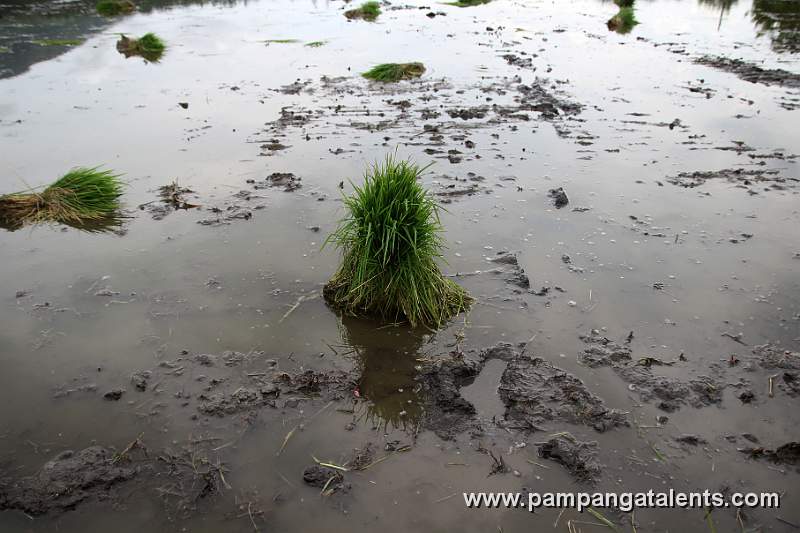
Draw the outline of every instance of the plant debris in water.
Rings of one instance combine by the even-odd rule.
[[[104,16],[119,16],[119,15],[132,13],[136,8],[135,4],[129,0],[102,0],[96,4],[96,9],[98,13]]]
[[[441,257],[444,244],[441,237],[442,228],[439,218],[439,207],[417,180],[424,169],[408,161],[398,161],[389,155],[383,164],[377,163],[366,172],[364,185],[355,188],[354,194],[344,199],[348,215],[329,238],[343,253],[342,263],[338,271],[325,287],[324,294],[329,304],[353,315],[378,315],[391,320],[406,320],[413,326],[438,327],[454,315],[468,308],[471,299],[464,289],[442,275],[435,260]]]
[[[117,50],[127,58],[134,56],[139,56],[150,62],[156,62],[160,60],[166,49],[166,45],[158,36],[153,33],[148,33],[137,39],[129,38],[122,34],[116,45]]]
[[[632,6],[620,7],[619,12],[607,21],[607,26],[610,31],[614,31],[620,34],[628,34],[638,23],[635,17],[634,8]]]
[[[266,45],[273,44],[291,44],[299,42],[297,39],[288,38],[286,39],[271,39],[263,41]]]
[[[423,64],[418,62],[410,63],[390,63],[377,65],[368,71],[362,74],[363,77],[374,81],[385,82],[395,82],[419,77],[425,72],[425,68]]]
[[[459,7],[471,7],[486,4],[492,0],[455,0],[457,1],[447,2],[447,6],[448,5]]]
[[[61,178],[40,192],[20,192],[0,196],[0,216],[6,224],[13,226],[42,222],[58,222],[74,224],[84,224],[118,218],[120,206],[119,199],[122,193],[122,184],[118,176],[111,171],[94,168],[77,168],[70,171]]]
[[[374,21],[381,14],[380,3],[376,1],[370,1],[364,3],[358,8],[345,11],[344,16],[350,20],[359,19],[370,21]]]
[[[42,46],[77,46],[83,44],[86,40],[77,38],[79,39],[46,39],[34,40],[33,43]]]

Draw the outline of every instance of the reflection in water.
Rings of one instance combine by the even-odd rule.
[[[47,0],[0,0],[0,20],[2,24],[0,35],[0,79],[15,76],[25,72],[34,64],[52,59],[70,50],[71,46],[42,46],[36,43],[53,39],[66,40],[85,39],[103,31],[121,19],[121,17],[110,18],[99,15],[96,10],[96,0],[77,0],[62,2]],[[154,11],[192,5],[234,6],[240,4],[247,4],[249,0],[143,0],[137,2],[137,12],[146,13]]]
[[[719,30],[722,27],[723,17],[726,13],[730,11],[732,5],[736,4],[739,0],[698,0],[700,4],[708,6],[713,9],[719,9],[719,21],[717,29]]]
[[[789,52],[793,53],[800,52],[800,0],[753,0],[751,12],[751,17],[755,25],[759,36],[767,35],[771,40],[773,50],[777,52]]]
[[[739,1],[737,0],[698,0],[701,5],[705,5],[716,10],[717,9],[723,12],[727,12],[730,11],[731,7]]]
[[[100,219],[82,222],[66,221],[44,221],[31,223],[17,219],[8,218],[0,216],[0,228],[10,232],[16,231],[28,227],[32,227],[44,225],[54,225],[58,224],[70,227],[86,233],[113,233],[119,235],[123,235],[125,231],[124,224],[128,218],[120,214]]]
[[[614,31],[620,34],[627,34],[639,23],[636,19],[634,8],[632,2],[631,5],[621,6],[618,13],[612,17],[607,22],[608,31]]]
[[[379,427],[415,432],[423,414],[423,407],[415,377],[419,368],[419,351],[425,340],[424,335],[402,327],[381,327],[378,323],[365,319],[343,317],[340,326],[343,343],[353,348],[356,356],[357,389],[362,401],[357,402],[355,409],[358,418]]]

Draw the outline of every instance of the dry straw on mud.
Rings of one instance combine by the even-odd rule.
[[[6,227],[20,227],[27,223],[50,222],[60,222],[78,226],[85,225],[91,228],[91,223],[117,219],[120,207],[119,199],[122,193],[122,184],[118,176],[110,171],[93,168],[77,168],[70,171],[61,178],[40,192],[28,191],[9,194],[0,196],[0,218]]]
[[[457,313],[467,310],[472,300],[464,289],[442,275],[436,262],[441,257],[444,246],[438,206],[417,180],[424,169],[408,161],[398,161],[389,155],[383,163],[377,163],[368,169],[362,186],[356,186],[353,194],[343,200],[348,213],[328,240],[342,251],[342,262],[338,271],[324,288],[325,299],[331,305],[350,315],[376,315],[392,321],[407,321],[413,326],[439,327]]]
[[[377,65],[368,71],[362,74],[363,77],[374,81],[385,82],[396,82],[402,80],[417,78],[421,76],[425,71],[424,64],[417,62],[410,63],[390,63]]]
[[[381,14],[380,3],[376,1],[367,1],[358,8],[349,10],[344,13],[345,17],[351,20],[357,19],[361,19],[369,21],[374,21]]]

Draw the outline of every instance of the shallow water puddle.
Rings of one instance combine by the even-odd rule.
[[[499,396],[497,390],[500,383],[500,379],[508,363],[494,359],[487,362],[473,383],[462,388],[461,395],[474,406],[477,411],[478,415],[482,418],[490,420],[496,417],[502,418],[505,408]]]

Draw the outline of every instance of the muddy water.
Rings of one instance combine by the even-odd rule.
[[[104,165],[125,173],[128,219],[122,231],[91,234],[57,226],[1,232],[0,307],[0,461],[2,476],[15,479],[35,473],[56,454],[96,444],[122,450],[139,435],[153,458],[180,449],[225,466],[225,482],[214,496],[185,499],[200,482],[147,470],[100,502],[90,498],[71,512],[29,516],[19,510],[0,513],[3,531],[265,530],[550,530],[560,511],[465,510],[461,491],[574,490],[581,488],[559,464],[538,458],[534,444],[561,430],[600,444],[601,490],[681,489],[784,492],[781,510],[747,510],[746,525],[781,532],[800,522],[794,467],[748,460],[736,449],[752,445],[738,435],[751,433],[768,449],[798,438],[796,400],[779,390],[769,397],[766,373],[744,371],[754,345],[768,343],[796,351],[800,345],[800,238],[797,203],[798,89],[746,82],[731,73],[692,62],[702,55],[740,58],[765,68],[800,73],[800,60],[791,53],[798,15],[792,2],[703,2],[658,0],[637,5],[638,26],[628,35],[609,33],[604,23],[617,9],[604,2],[497,2],[474,8],[402,3],[385,8],[377,23],[346,22],[340,2],[149,3],[135,15],[106,21],[81,2],[47,7],[3,3],[0,97],[0,192],[45,184],[72,166]],[[478,298],[473,310],[436,334],[337,317],[321,300],[321,287],[336,268],[337,254],[321,245],[341,214],[339,182],[358,181],[367,163],[394,151],[432,165],[423,179],[446,203],[447,271]],[[463,350],[467,356],[501,341],[510,342],[582,379],[588,389],[641,426],[604,432],[555,420],[531,435],[496,423],[504,413],[496,391],[506,363],[494,359],[463,389],[482,425],[445,441],[425,427],[425,394],[417,379],[424,365]],[[582,336],[595,328],[620,343],[633,331],[633,356],[686,361],[657,371],[678,379],[710,374],[726,387],[720,404],[664,413],[608,368],[581,365]],[[286,373],[343,371],[350,379],[339,396],[283,394],[274,406],[215,416],[197,411],[209,389],[234,392],[273,368]],[[386,459],[346,477],[351,489],[325,497],[301,479],[313,457],[338,464],[368,442]],[[732,169],[779,170],[784,188],[714,179],[691,189],[667,181],[680,173]],[[356,75],[376,63],[423,60],[428,70],[420,81],[389,88],[370,85]],[[513,107],[521,85],[538,79],[561,106],[555,117],[527,110],[528,120],[500,115],[490,106]],[[690,511],[636,510],[638,532],[707,529],[700,509]],[[170,47],[159,64],[124,58],[114,48],[119,33],[138,35],[150,31],[160,34]],[[157,221],[150,211],[159,187],[177,180],[202,208],[173,212]],[[550,287],[542,297],[509,285],[488,260],[500,251],[516,252],[534,291]],[[302,188],[253,187],[275,172],[293,172]],[[735,511],[723,508],[712,513],[719,531],[739,530]],[[33,39],[86,38],[75,47],[41,47]],[[512,472],[492,475],[487,449],[502,455]],[[129,375],[145,369],[154,373],[144,393],[132,386]],[[684,432],[702,436],[709,444],[689,449],[673,440]],[[571,203],[556,210],[546,192],[563,186]],[[245,364],[227,366],[220,356],[228,349],[247,355]],[[464,120],[447,113],[486,107],[484,117]],[[566,530],[567,519],[593,521],[568,508],[556,528]],[[756,402],[740,403],[741,380],[756,394]],[[276,124],[284,109],[309,118]],[[196,354],[215,354],[213,367],[197,363]],[[126,389],[119,402],[104,400],[104,392]],[[630,515],[608,515],[630,529]],[[655,429],[655,417],[666,413],[670,421]],[[475,194],[451,195],[474,184]],[[510,63],[505,54],[532,61]],[[742,366],[726,366],[733,353]]]

